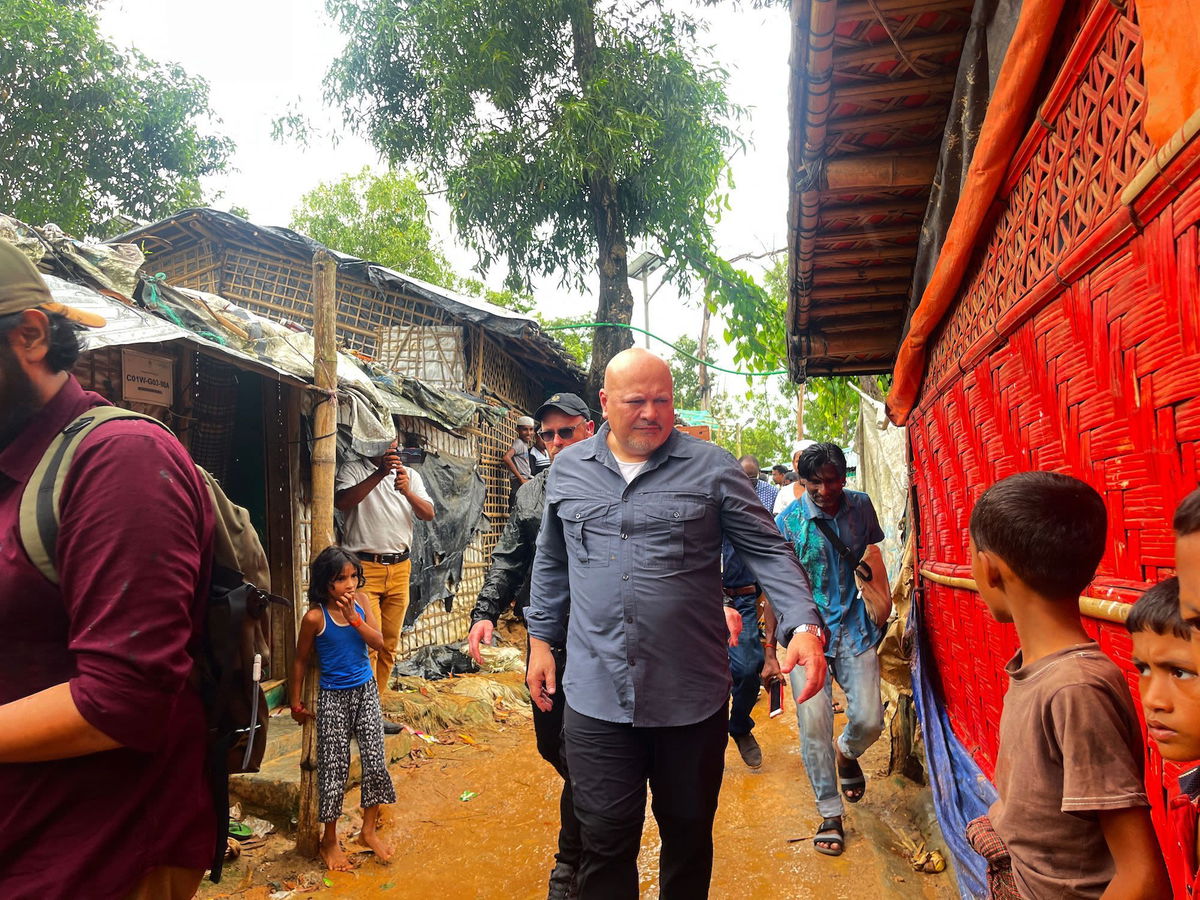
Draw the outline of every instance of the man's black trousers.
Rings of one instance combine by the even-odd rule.
[[[549,712],[543,712],[533,705],[533,722],[539,754],[556,769],[564,781],[560,799],[560,826],[556,859],[562,863],[578,869],[582,847],[580,833],[580,824],[575,811],[572,789],[563,743],[563,723],[566,704],[562,684],[565,667],[565,650],[552,648],[555,665],[556,691],[553,697],[553,706]]]
[[[700,900],[708,895],[713,853],[712,830],[723,774],[728,722],[727,703],[706,719],[691,725],[671,727],[636,727],[593,719],[568,706],[565,715],[566,751],[583,842],[583,855],[578,877],[581,900],[633,900],[640,896],[637,863],[649,783],[653,811],[661,835],[660,890],[661,900]]]

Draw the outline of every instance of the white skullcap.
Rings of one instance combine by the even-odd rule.
[[[525,426],[526,427],[536,427],[536,422],[532,417],[526,416],[521,416],[516,421],[516,425],[519,427]]]

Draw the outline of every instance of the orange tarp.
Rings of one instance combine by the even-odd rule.
[[[1143,39],[1142,52],[1147,99],[1144,126],[1150,138],[1160,149],[1200,107],[1200,0],[1137,0],[1137,15]]]
[[[893,373],[893,385],[887,399],[888,416],[898,425],[905,424],[918,396],[925,369],[928,340],[956,297],[987,213],[1024,132],[1033,95],[1062,10],[1063,0],[1025,0],[997,80],[965,182],[933,273],[910,322],[909,330],[900,347]]]

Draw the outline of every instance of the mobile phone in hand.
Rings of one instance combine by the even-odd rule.
[[[773,718],[783,713],[782,700],[782,681],[777,679],[771,683],[769,688],[770,706],[769,716]]]

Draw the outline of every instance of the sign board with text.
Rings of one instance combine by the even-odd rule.
[[[168,407],[173,404],[173,387],[174,359],[166,357],[157,356],[130,349],[122,349],[122,398],[126,401],[133,401]]]

